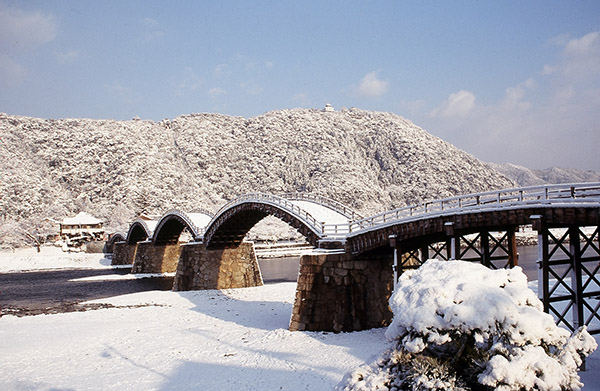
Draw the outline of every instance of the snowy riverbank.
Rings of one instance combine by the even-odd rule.
[[[95,300],[118,307],[91,311],[21,317],[5,316],[0,319],[0,390],[44,390],[59,389],[90,390],[186,390],[201,389],[224,390],[329,390],[339,382],[344,374],[381,353],[387,346],[383,329],[337,334],[321,332],[287,332],[295,290],[295,283],[277,283],[261,287],[221,291],[195,291],[185,292],[153,291]],[[101,254],[66,254],[51,248],[43,248],[40,254],[31,249],[0,253],[0,272],[56,268],[111,268]],[[596,352],[587,360],[588,371],[581,374],[586,390],[600,390],[600,355]]]

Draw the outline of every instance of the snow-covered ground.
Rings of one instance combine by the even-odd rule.
[[[321,332],[287,332],[295,290],[295,283],[277,283],[261,287],[219,291],[193,291],[185,292],[153,291],[114,297],[95,301],[110,304],[118,307],[91,311],[21,317],[7,316],[0,318],[0,390],[55,390],[59,389],[88,390],[190,390],[330,390],[341,380],[344,374],[381,353],[388,345],[382,329],[340,334]],[[43,248],[40,254],[31,249],[0,253],[0,272],[57,268],[110,268],[109,261],[100,254],[65,254],[54,248]],[[586,390],[600,390],[600,355],[596,351],[587,360],[588,371],[580,373]]]

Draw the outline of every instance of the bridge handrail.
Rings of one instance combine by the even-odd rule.
[[[194,208],[189,212],[187,212],[191,214],[194,213],[201,213],[211,217],[211,218],[215,216],[213,214],[212,212],[207,210],[208,209],[200,208]]]
[[[348,207],[342,203],[327,197],[318,194],[308,193],[285,193],[278,196],[290,200],[304,200],[314,202],[321,205],[329,208],[341,214],[346,217],[350,220],[359,220],[364,218],[364,217],[352,209]]]
[[[399,208],[356,220],[352,220],[348,223],[334,224],[318,221],[309,213],[290,200],[309,200],[330,207],[337,202],[321,196],[305,195],[289,195],[290,199],[283,197],[265,193],[250,193],[242,195],[228,202],[215,213],[206,227],[197,227],[189,217],[187,213],[177,209],[169,210],[157,220],[154,229],[150,230],[145,220],[138,218],[132,222],[126,236],[127,241],[133,225],[138,221],[148,234],[148,238],[154,240],[160,224],[167,215],[175,215],[182,219],[193,231],[194,239],[201,239],[209,227],[227,210],[236,205],[246,202],[256,202],[268,204],[278,207],[296,217],[323,239],[343,239],[356,232],[383,224],[396,223],[401,220],[463,211],[484,210],[506,207],[536,205],[547,205],[557,203],[600,203],[600,182],[551,185],[543,185],[483,192],[457,196],[436,200],[426,201],[419,204]],[[343,207],[342,203],[337,203],[339,207]]]
[[[317,221],[312,215],[285,198],[267,193],[248,193],[237,197],[226,204],[217,211],[207,227],[211,226],[215,220],[226,210],[236,205],[249,201],[256,201],[271,204],[282,208],[297,217],[311,228],[318,234],[322,234],[324,229],[324,222]]]
[[[555,201],[570,202],[575,199],[579,202],[598,202],[600,198],[600,183],[577,183],[569,184],[535,186],[477,193],[429,201],[388,211],[356,221],[350,222],[348,230],[349,232],[372,227],[376,225],[407,218],[446,211],[495,208],[507,204],[521,204],[546,203]]]

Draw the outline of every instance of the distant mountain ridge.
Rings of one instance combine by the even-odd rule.
[[[600,172],[595,171],[567,168],[562,168],[554,167],[541,170],[537,170],[529,169],[525,167],[508,163],[506,164],[489,163],[494,169],[516,182],[521,187],[548,184],[573,183],[592,182],[600,182]]]
[[[141,213],[160,214],[171,208],[191,211],[195,209],[216,210],[230,199],[247,192],[313,192],[335,199],[366,215],[434,198],[515,186],[515,182],[486,163],[434,136],[398,115],[354,109],[330,112],[310,109],[272,111],[251,119],[217,114],[192,114],[158,122],[145,120],[43,119],[0,114],[0,221],[4,222],[0,231],[0,239],[15,227],[39,227],[46,218],[58,220],[84,210],[104,220],[110,229],[125,229],[130,219]]]

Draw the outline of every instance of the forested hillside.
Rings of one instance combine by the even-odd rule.
[[[128,221],[143,212],[160,214],[171,208],[186,210],[202,209],[214,212],[228,200],[246,192],[312,192],[328,196],[368,214],[428,199],[513,186],[513,182],[486,164],[394,114],[353,109],[333,112],[303,109],[270,112],[250,119],[216,114],[194,114],[157,122],[143,120],[41,119],[0,114],[0,222],[0,244],[7,243],[7,232],[21,230],[42,232],[53,230],[51,220],[60,220],[79,211],[86,211],[105,221],[109,229],[124,229]]]
[[[520,186],[533,186],[547,184],[574,183],[589,182],[600,182],[600,172],[595,171],[567,168],[562,168],[554,167],[541,170],[532,169],[512,164],[491,164],[495,169],[516,182]]]

